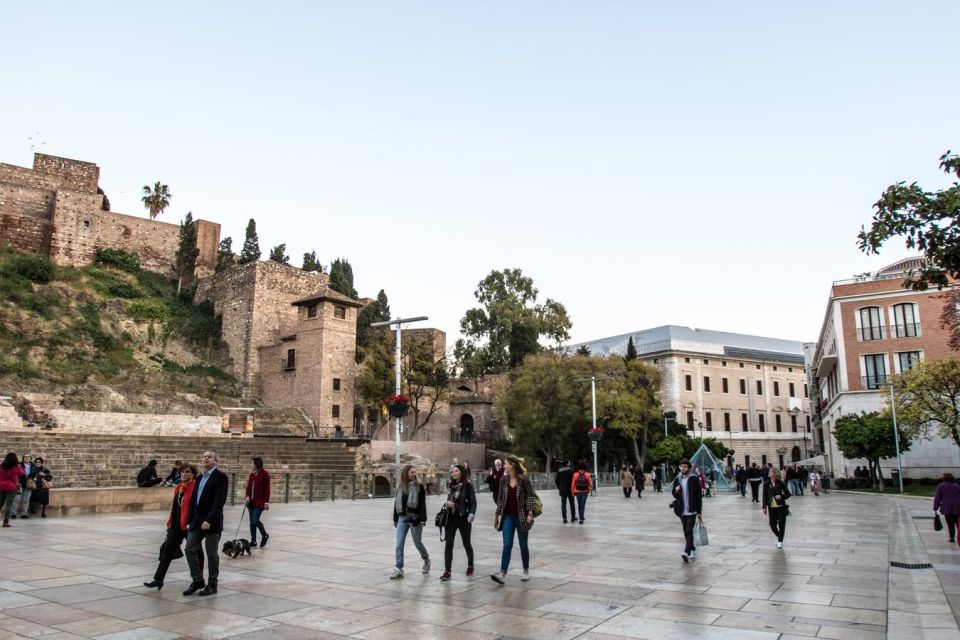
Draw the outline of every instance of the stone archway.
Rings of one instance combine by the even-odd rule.
[[[472,441],[474,430],[474,420],[472,415],[468,413],[461,414],[459,421],[459,431],[460,441],[463,442],[468,443]]]
[[[373,493],[374,497],[388,497],[392,495],[391,482],[386,476],[378,475],[374,479]]]
[[[791,453],[791,458],[792,462],[799,462],[802,458],[801,450],[799,446],[793,446]]]

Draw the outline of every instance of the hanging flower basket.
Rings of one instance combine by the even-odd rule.
[[[388,398],[384,401],[388,409],[390,416],[400,418],[404,417],[408,414],[410,407],[410,401],[409,397],[401,395],[396,395]]]
[[[603,431],[604,431],[602,427],[595,427],[597,428],[592,428],[588,430],[588,435],[591,440],[595,442],[599,442],[603,436]]]

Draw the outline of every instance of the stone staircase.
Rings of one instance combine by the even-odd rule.
[[[57,428],[57,421],[52,412],[61,407],[62,395],[58,394],[28,393],[19,393],[14,396],[14,406],[21,417],[26,421],[28,426],[49,429]]]
[[[314,427],[307,419],[303,412],[295,408],[262,408],[255,411],[254,433],[259,436],[292,436],[303,438],[314,436]]]

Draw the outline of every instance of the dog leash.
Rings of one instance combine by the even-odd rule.
[[[247,506],[245,502],[242,510],[240,519],[239,520],[237,529],[235,533],[234,539],[238,539],[239,532],[243,522],[244,515],[246,512]]]

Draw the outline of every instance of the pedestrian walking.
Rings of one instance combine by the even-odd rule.
[[[797,471],[797,476],[799,493],[800,497],[804,495],[809,475],[808,471],[804,466],[800,466]]]
[[[486,483],[490,490],[493,499],[496,504],[499,497],[499,486],[504,473],[502,462],[499,458],[494,460],[494,465],[486,479]]]
[[[422,573],[427,574],[431,567],[429,554],[422,541],[423,527],[427,520],[426,499],[425,487],[420,483],[416,468],[409,464],[403,467],[400,476],[401,480],[396,492],[393,510],[393,520],[396,530],[395,567],[390,579],[402,579],[404,575],[404,552],[406,537],[409,532],[423,561]]]
[[[499,584],[504,585],[511,558],[515,535],[519,540],[523,570],[521,580],[525,582],[530,579],[530,557],[528,543],[529,530],[533,526],[536,497],[535,491],[520,458],[510,455],[504,464],[505,474],[500,486],[500,494],[494,523],[497,530],[501,531],[503,540],[500,571],[490,577]]]
[[[15,498],[10,519],[16,519],[19,513],[21,518],[26,519],[30,517],[28,512],[30,504],[30,500],[32,492],[35,487],[35,483],[30,477],[33,466],[28,454],[26,452],[21,456],[19,464],[23,472],[19,478],[20,491]]]
[[[585,508],[587,499],[593,488],[593,480],[590,473],[586,471],[586,463],[579,463],[577,472],[573,474],[571,485],[571,494],[576,498],[579,516],[579,523],[584,525],[585,517]]]
[[[746,469],[741,465],[737,465],[735,473],[735,477],[741,497],[746,497],[747,473]]]
[[[655,492],[662,492],[663,474],[663,469],[660,465],[653,468],[653,483]]]
[[[144,587],[162,589],[167,572],[172,561],[185,555],[181,549],[181,543],[187,538],[190,513],[198,472],[196,466],[187,463],[177,470],[177,476],[181,478],[181,482],[176,486],[173,496],[170,514],[166,526],[166,537],[161,546],[158,565],[152,581],[143,583]],[[201,551],[199,558],[199,563],[202,571],[204,559]]]
[[[758,468],[756,463],[754,462],[748,471],[747,478],[750,485],[752,498],[752,503],[760,503],[759,494],[760,486],[763,480],[762,471]]]
[[[789,465],[785,471],[785,479],[788,489],[792,495],[799,495],[800,491],[798,487],[798,473],[796,465]]]
[[[957,540],[956,533],[960,511],[960,487],[951,473],[947,472],[942,475],[941,481],[936,488],[934,499],[933,508],[935,515],[939,511],[943,516],[947,526],[949,542]]]
[[[250,542],[251,546],[257,546],[257,531],[261,534],[259,547],[265,547],[270,536],[267,532],[262,522],[262,513],[270,509],[270,475],[263,467],[263,460],[260,456],[251,458],[251,472],[248,477],[245,493],[245,499],[248,512],[251,538]]]
[[[30,498],[30,509],[35,512],[36,507],[39,506],[41,511],[41,518],[47,518],[47,510],[49,503],[49,492],[53,485],[53,476],[49,469],[45,467],[43,457],[38,457],[34,459],[33,468],[30,477],[33,481],[35,487],[32,491]]]
[[[811,472],[809,477],[811,490],[816,497],[818,497],[820,493],[821,489],[821,477],[819,473],[815,468]]]
[[[694,528],[702,513],[702,490],[700,477],[692,472],[689,460],[683,459],[679,463],[680,472],[673,482],[671,492],[674,499],[673,506],[675,514],[680,518],[685,540],[685,548],[681,556],[684,563],[696,558],[696,548],[694,538]]]
[[[185,549],[185,553],[192,581],[189,587],[182,594],[186,596],[197,592],[201,596],[208,596],[218,593],[219,561],[219,551],[218,546],[223,528],[223,511],[226,500],[229,481],[226,475],[217,468],[219,459],[217,452],[209,450],[203,453],[202,462],[203,472],[199,478],[191,502],[191,509]],[[201,560],[201,545],[206,553],[208,579],[204,581]]]
[[[20,478],[24,473],[16,454],[12,451],[7,453],[0,466],[0,506],[3,512],[3,520],[2,527],[7,528],[11,527],[10,521],[15,500],[20,490]]]
[[[446,581],[451,580],[451,574],[454,542],[458,531],[467,557],[467,564],[466,575],[471,576],[474,572],[474,553],[471,541],[472,524],[474,520],[477,506],[476,495],[468,472],[465,464],[456,467],[451,474],[451,478],[447,486],[448,491],[446,504],[447,514],[445,529],[444,571],[439,580]]]
[[[634,479],[634,483],[638,498],[642,498],[642,493],[645,488],[645,476],[642,465],[638,463],[633,470]]]
[[[621,470],[620,477],[625,498],[630,498],[632,493],[634,482],[634,476],[633,474],[625,464]]]
[[[577,511],[574,498],[571,489],[571,484],[574,471],[570,460],[566,460],[565,462],[558,470],[555,477],[555,483],[559,493],[561,501],[561,508],[563,523],[567,523],[567,506],[569,502],[570,516],[572,522],[577,520]]]
[[[789,508],[786,503],[791,494],[781,478],[778,469],[770,468],[768,478],[763,484],[763,494],[762,498],[763,512],[769,515],[769,526],[777,538],[776,548],[783,548],[783,543],[785,532],[786,519],[789,514]]]

